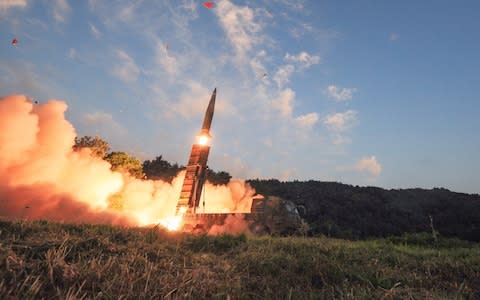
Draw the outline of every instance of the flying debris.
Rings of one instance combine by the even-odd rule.
[[[262,76],[262,78],[267,77],[269,75],[267,73],[263,73]]]
[[[165,43],[163,46],[165,52],[168,52],[169,48],[169,45]]]
[[[203,3],[203,6],[209,9],[211,9],[215,7],[215,6],[214,2],[210,1],[207,1]]]
[[[13,46],[17,46],[18,45],[18,41],[15,37],[11,42],[11,43]]]

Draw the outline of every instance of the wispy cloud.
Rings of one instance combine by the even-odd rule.
[[[67,1],[68,0],[54,0],[53,5],[53,15],[56,21],[59,22],[65,22],[66,20],[67,15],[71,12],[71,9]]]
[[[287,52],[284,58],[285,61],[298,64],[301,68],[307,68],[320,62],[320,57],[316,55],[311,55],[304,51],[303,51],[296,55],[292,55],[288,53]]]
[[[140,72],[140,68],[136,64],[132,58],[123,50],[117,50],[116,55],[120,62],[112,69],[112,74],[117,77],[124,81],[129,82],[135,81],[137,79]]]
[[[281,88],[289,82],[290,78],[295,71],[300,71],[320,62],[320,57],[318,56],[308,54],[305,50],[296,55],[292,55],[287,52],[283,59],[289,64],[279,66],[273,78],[279,88]]]
[[[333,98],[337,101],[344,101],[351,100],[352,98],[353,93],[357,91],[357,89],[355,88],[340,88],[334,85],[329,85],[325,91],[325,92],[329,98]]]
[[[279,111],[281,117],[286,118],[291,117],[293,109],[293,103],[295,96],[295,92],[292,90],[288,88],[282,91],[281,91],[276,100],[273,101],[273,107]]]
[[[285,65],[278,68],[273,78],[279,88],[281,88],[286,84],[289,82],[290,78],[293,73],[295,69],[293,65]]]
[[[0,12],[5,11],[12,8],[25,8],[27,5],[27,0],[0,0]]]
[[[362,158],[356,165],[356,169],[362,171],[366,171],[372,174],[373,175],[377,176],[381,173],[382,169],[381,165],[377,161],[375,156],[371,156],[371,157]]]
[[[92,34],[93,34],[96,39],[100,39],[102,34],[101,33],[92,23],[88,23],[89,25],[90,30]]]
[[[314,112],[313,113],[309,113],[304,115],[301,115],[295,118],[295,122],[297,126],[303,129],[308,129],[306,130],[312,129],[314,125],[318,122],[319,118],[318,114]]]
[[[217,3],[216,14],[218,16],[220,23],[228,38],[235,50],[237,55],[240,59],[244,59],[247,53],[253,48],[254,44],[258,43],[261,39],[258,34],[261,29],[261,25],[255,19],[256,16],[255,11],[247,6],[238,6],[227,0],[224,0]]]
[[[347,112],[341,113],[330,114],[325,117],[323,121],[324,124],[331,130],[337,132],[341,132],[349,129],[353,126],[357,119],[357,112],[352,110],[348,110]]]

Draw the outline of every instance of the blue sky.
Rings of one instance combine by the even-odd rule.
[[[215,8],[209,10],[199,1],[136,1],[0,0],[0,95],[25,94],[37,100],[60,99],[68,104],[67,118],[76,128],[78,135],[99,135],[111,143],[113,149],[126,151],[142,159],[150,159],[161,154],[169,161],[185,164],[213,88],[217,88],[217,104],[212,126],[213,141],[209,161],[210,168],[227,171],[238,178],[266,178],[335,181],[356,185],[372,185],[386,188],[443,187],[459,192],[480,193],[479,93],[480,43],[478,37],[480,4],[475,1],[296,1],[283,0],[257,1],[217,0]],[[16,47],[10,45],[13,37],[20,41]]]

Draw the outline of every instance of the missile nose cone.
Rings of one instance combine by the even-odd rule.
[[[214,88],[213,94],[216,94],[216,88]]]

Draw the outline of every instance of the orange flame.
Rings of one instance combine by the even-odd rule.
[[[182,226],[184,214],[186,213],[186,207],[181,207],[177,215],[173,216],[166,217],[158,221],[159,224],[164,227],[169,231],[178,231]]]

